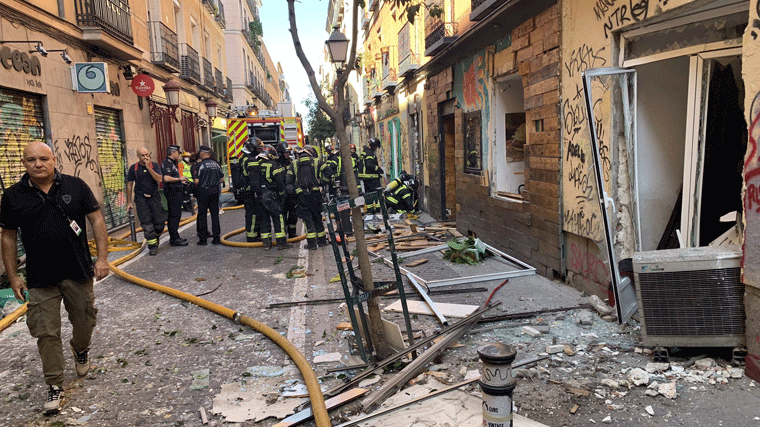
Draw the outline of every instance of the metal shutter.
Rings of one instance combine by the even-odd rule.
[[[125,176],[126,172],[125,165],[125,147],[121,125],[119,111],[96,107],[95,114],[99,163],[99,173],[102,181],[103,201],[102,210],[107,228],[111,229],[127,222],[127,210]]]
[[[21,159],[24,147],[31,142],[38,141],[44,142],[44,131],[42,101],[41,96],[12,90],[0,87],[0,176],[2,184],[1,191],[17,182],[25,171]]]

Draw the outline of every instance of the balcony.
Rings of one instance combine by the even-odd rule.
[[[508,3],[508,0],[471,0],[471,8],[470,21],[478,21],[483,19],[493,11],[503,4]]]
[[[260,99],[264,98],[264,94],[265,92],[264,87],[261,83],[258,78],[256,78],[252,72],[249,72],[248,88],[256,97]]]
[[[247,28],[243,28],[241,31],[242,34],[249,46],[253,49],[255,49],[255,41],[253,37],[254,37],[251,33]]]
[[[255,53],[255,55],[260,64],[261,64],[262,68],[267,69],[267,67],[265,59],[263,54],[260,48],[258,49],[254,49]]]
[[[373,98],[377,100],[382,97],[383,93],[384,93],[381,87],[381,81],[373,80],[369,81],[370,86],[370,90],[371,98]]]
[[[379,5],[380,1],[378,0],[368,0],[369,4],[369,5],[367,8],[368,11],[373,12],[376,10]]]
[[[434,56],[437,54],[447,46],[456,40],[458,31],[457,28],[457,23],[436,21],[426,29],[425,48],[424,56]]]
[[[381,86],[382,90],[387,90],[392,93],[397,84],[397,74],[396,67],[397,63],[396,46],[386,46],[381,48],[382,62],[382,75]]]
[[[74,4],[77,24],[83,30],[83,39],[89,43],[110,52],[119,59],[131,60],[140,58],[140,51],[134,47],[134,43],[131,24],[131,11],[127,0],[75,0]]]
[[[213,67],[211,62],[205,58],[203,58],[203,79],[201,84],[206,90],[210,91],[214,91],[214,84]]]
[[[182,78],[197,84],[201,83],[200,61],[198,53],[186,43],[182,43],[180,47],[181,58],[180,63],[180,78]]]
[[[231,102],[233,101],[232,80],[228,77],[227,76],[226,81],[226,82],[224,98],[227,102]]]
[[[252,0],[246,0],[246,4],[247,4],[252,14],[258,16],[258,9],[256,6],[254,1]]]
[[[151,36],[151,62],[172,72],[180,72],[180,65],[177,34],[172,31],[169,27],[159,21],[149,21]]]
[[[414,73],[418,69],[421,64],[421,60],[420,56],[416,53],[409,51],[405,57],[399,61],[398,70],[398,75],[401,77],[405,77]]]
[[[362,79],[362,88],[363,102],[366,106],[372,104],[372,99],[369,92],[369,85],[367,79],[365,78],[366,79]]]
[[[220,97],[224,96],[224,78],[221,70],[215,68],[215,90],[216,94]]]

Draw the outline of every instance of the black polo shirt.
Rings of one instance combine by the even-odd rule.
[[[178,169],[177,164],[171,157],[167,156],[164,160],[161,165],[162,171],[162,175],[169,176],[173,178],[180,178],[179,170]],[[176,190],[181,191],[185,185],[182,182],[178,181],[176,182],[164,182],[164,190]]]
[[[6,190],[0,202],[0,228],[21,231],[21,239],[26,252],[27,287],[33,288],[54,286],[64,280],[84,281],[94,276],[92,258],[87,244],[86,215],[100,209],[99,205],[88,185],[78,177],[62,174],[56,171],[53,185],[47,194],[29,180],[29,174],[24,174],[20,181]],[[75,221],[82,231],[78,236],[70,226],[71,219]]]
[[[153,178],[147,169],[143,164],[138,162],[132,165],[127,172],[127,182],[135,182],[134,187],[134,194],[149,194],[153,196],[157,195],[158,193],[159,184]],[[158,163],[154,162],[151,162],[152,168],[157,174],[162,175],[162,170]]]
[[[193,178],[199,180],[197,187],[200,194],[208,195],[213,194],[220,193],[220,181],[223,177],[223,173],[219,164],[215,160],[208,158],[201,161]]]

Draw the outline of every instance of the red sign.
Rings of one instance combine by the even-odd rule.
[[[142,97],[148,97],[154,92],[155,88],[155,83],[153,79],[149,76],[145,74],[137,74],[133,79],[131,85],[133,92]]]

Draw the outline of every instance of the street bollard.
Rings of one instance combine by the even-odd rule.
[[[135,217],[132,209],[128,209],[128,217],[130,228],[130,230],[132,241],[136,242],[136,230]]]
[[[510,346],[500,343],[489,343],[482,346],[477,350],[480,358],[483,363],[479,383],[483,396],[483,427],[513,427],[512,399],[514,390],[516,386],[516,380],[512,374],[512,364],[516,356],[516,351]]]

